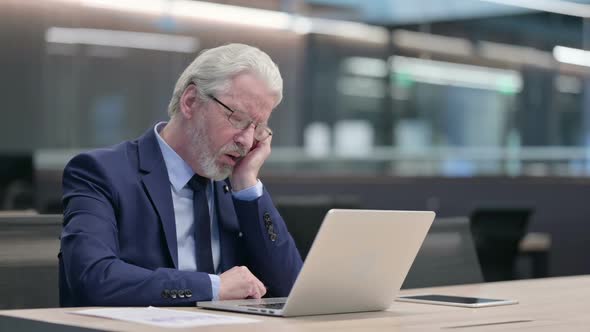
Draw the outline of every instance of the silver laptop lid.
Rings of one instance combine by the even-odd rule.
[[[300,273],[288,298],[282,314],[286,316],[312,315],[321,314],[385,310],[389,308],[395,298],[408,271],[435,217],[435,213],[430,211],[347,210],[332,209],[328,212],[316,237]]]

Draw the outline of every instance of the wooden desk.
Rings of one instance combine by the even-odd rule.
[[[216,331],[340,331],[421,331],[443,330],[472,331],[590,331],[590,275],[582,276],[514,281],[423,289],[418,290],[457,295],[518,299],[520,304],[476,309],[395,302],[388,311],[378,312],[283,318],[246,315],[247,317],[261,319],[261,323],[219,326],[197,329]],[[66,312],[79,309],[60,308],[52,309],[10,310],[0,311],[0,331],[83,331],[80,327],[97,330],[118,331],[164,331],[161,328],[119,321],[73,315]],[[404,290],[403,294],[417,293],[417,290]],[[42,323],[38,321],[67,325],[71,327]],[[183,310],[204,310],[196,308],[184,308]],[[16,320],[10,317],[22,318],[27,320]],[[221,314],[229,314],[222,312],[214,312]]]

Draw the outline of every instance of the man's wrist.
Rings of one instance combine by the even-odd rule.
[[[239,191],[232,190],[232,193],[233,197],[239,200],[248,201],[252,201],[257,199],[262,196],[264,191],[262,183],[261,183],[259,179],[255,185]]]
[[[217,275],[213,274],[209,274],[210,280],[211,280],[212,292],[212,300],[214,301],[219,300],[219,294],[221,283],[220,277]]]
[[[232,186],[232,190],[237,192],[254,186],[258,183],[258,181],[257,177],[252,177],[254,178],[240,179],[232,178],[230,181]]]

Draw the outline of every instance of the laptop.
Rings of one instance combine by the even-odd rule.
[[[436,213],[429,211],[401,211],[332,209],[326,215],[300,272],[288,297],[198,302],[197,306],[204,308],[284,317],[386,310],[391,306],[434,219]]]

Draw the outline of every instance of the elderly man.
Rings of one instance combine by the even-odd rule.
[[[258,177],[259,170],[271,152],[272,131],[266,126],[272,111],[282,99],[282,79],[275,63],[262,50],[242,44],[231,44],[202,52],[186,69],[177,81],[168,109],[170,121],[158,123],[139,138],[110,147],[80,154],[71,160],[64,170],[63,183],[64,225],[61,238],[60,262],[60,300],[62,306],[99,306],[194,305],[195,301],[258,298],[266,295],[287,296],[302,265],[301,258],[285,225]]]

